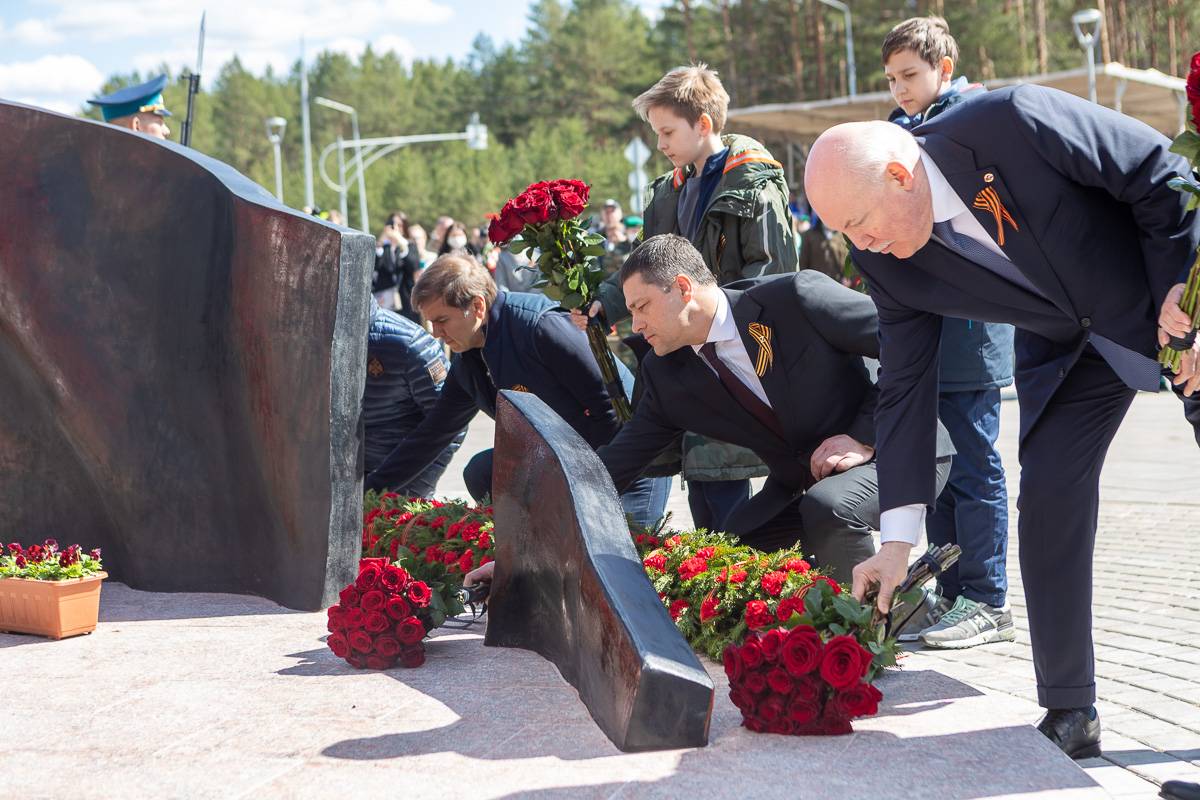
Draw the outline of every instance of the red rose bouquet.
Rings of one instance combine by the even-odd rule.
[[[592,301],[605,274],[597,259],[604,255],[603,235],[589,233],[578,217],[587,207],[590,189],[583,181],[569,179],[535,182],[504,205],[496,219],[489,226],[489,239],[498,246],[507,244],[512,252],[527,251],[541,276],[539,286],[546,295],[568,309],[583,309]],[[631,410],[619,377],[615,360],[607,345],[605,327],[597,317],[589,319],[588,331],[589,343],[598,364],[618,420],[623,423],[631,418]]]
[[[785,621],[750,633],[740,644],[731,643],[725,648],[722,660],[730,685],[730,698],[743,714],[743,725],[752,731],[797,735],[834,735],[852,732],[851,719],[875,714],[883,694],[871,683],[880,670],[895,663],[895,640],[877,640],[877,630],[871,623],[872,609],[848,597],[831,580],[813,584]]]
[[[1188,160],[1191,169],[1188,174],[1175,177],[1169,181],[1169,185],[1176,190],[1190,195],[1187,207],[1189,211],[1200,207],[1200,181],[1196,178],[1200,170],[1200,51],[1192,56],[1185,92],[1190,111],[1185,130],[1176,137],[1170,149]],[[1182,353],[1194,347],[1196,327],[1200,327],[1200,250],[1192,266],[1184,286],[1183,294],[1178,303],[1182,311],[1191,317],[1192,330],[1186,338],[1170,337],[1170,342],[1160,350],[1158,362],[1178,373]]]
[[[358,578],[340,592],[340,602],[328,609],[328,646],[335,655],[357,668],[389,669],[398,663],[409,668],[421,666],[425,662],[424,637],[433,627],[430,610],[433,593],[427,584],[412,577],[407,571],[383,558],[365,558],[360,561]]]

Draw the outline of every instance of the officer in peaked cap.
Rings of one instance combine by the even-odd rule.
[[[100,107],[105,121],[109,123],[161,139],[167,139],[171,132],[164,119],[173,115],[165,108],[162,92],[168,81],[166,74],[139,85],[126,87],[112,93],[92,99],[88,102]]]

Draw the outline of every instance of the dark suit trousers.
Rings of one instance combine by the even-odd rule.
[[[1019,448],[1021,469],[1018,526],[1021,566],[1040,705],[1049,708],[1087,707],[1095,701],[1094,664],[1091,622],[1093,555],[1099,508],[1099,479],[1106,452],[1135,395],[1089,345],[1064,380]]]
[[[740,542],[767,552],[799,545],[804,554],[839,582],[851,582],[853,566],[876,553],[871,533],[879,528],[880,515],[877,465],[871,462],[840,473],[836,473],[816,483],[796,501],[791,503],[766,523],[739,535]],[[940,494],[948,479],[951,465],[950,456],[938,461],[937,489]],[[730,515],[728,528],[737,534],[737,508]]]

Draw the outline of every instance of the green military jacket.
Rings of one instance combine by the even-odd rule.
[[[722,141],[729,149],[723,174],[705,210],[693,242],[721,285],[745,278],[796,271],[800,257],[787,206],[788,192],[781,164],[758,142],[744,135],[722,135]],[[682,469],[683,479],[704,481],[740,479],[767,475],[766,467],[747,449],[688,433],[684,435]],[[696,168],[692,164],[661,175],[649,186],[642,238],[668,233],[679,233],[677,211],[681,188]],[[600,286],[599,297],[610,324],[629,316],[616,275]]]

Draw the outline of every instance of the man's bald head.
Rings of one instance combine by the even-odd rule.
[[[881,121],[842,123],[824,132],[811,148],[805,169],[805,190],[809,202],[827,227],[845,233],[858,249],[889,253],[901,258],[908,258],[929,240],[932,223],[932,203],[926,174],[920,160],[920,149],[912,135],[898,125]]]

